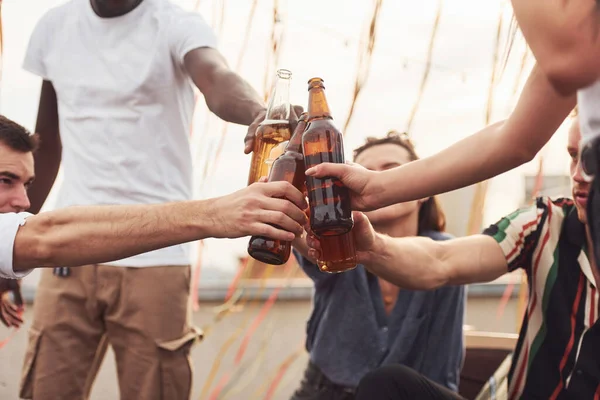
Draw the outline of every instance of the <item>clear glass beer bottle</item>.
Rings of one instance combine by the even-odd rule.
[[[251,164],[248,181],[248,185],[258,181],[262,176],[267,176],[271,166],[267,163],[273,149],[281,143],[290,140],[291,132],[289,121],[291,109],[291,105],[289,99],[289,92],[292,73],[284,69],[279,69],[277,72],[276,82],[268,104],[265,120],[258,127],[255,134]]]

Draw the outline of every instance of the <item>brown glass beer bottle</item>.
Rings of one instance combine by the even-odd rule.
[[[274,161],[268,179],[269,182],[280,181],[287,181],[293,185],[302,192],[305,192],[305,171],[304,158],[302,154],[302,134],[306,126],[306,113],[303,113],[300,117],[298,124],[291,139],[288,144],[285,152]],[[273,265],[281,265],[288,261],[291,251],[291,242],[271,239],[263,236],[252,236],[248,245],[248,254],[259,261]]]
[[[266,162],[275,146],[283,142],[290,140],[291,133],[289,121],[291,107],[289,99],[289,92],[292,73],[284,69],[279,69],[277,72],[276,82],[268,104],[265,120],[259,125],[256,131],[254,141],[252,157],[248,181],[248,185],[258,181],[262,176],[267,176],[271,166]]]
[[[324,162],[341,163],[345,162],[342,134],[334,125],[324,91],[324,81],[319,78],[312,78],[309,82],[308,124],[302,139],[305,164],[307,169]],[[337,178],[316,178],[307,176],[306,180],[310,209],[310,225],[313,232],[319,237],[341,235],[350,231],[353,225],[349,191]]]

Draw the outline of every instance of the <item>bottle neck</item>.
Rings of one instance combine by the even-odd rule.
[[[309,121],[313,119],[322,118],[332,118],[330,110],[326,99],[325,92],[323,87],[311,87],[309,90],[308,118]]]
[[[289,98],[290,96],[290,78],[278,77],[276,83],[270,98],[266,113],[265,119],[270,120],[289,120],[291,107]]]
[[[306,126],[306,120],[300,120],[286,148],[286,151],[300,153],[302,152],[302,136],[305,130]]]

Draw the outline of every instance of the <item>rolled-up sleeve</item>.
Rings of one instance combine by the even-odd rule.
[[[18,279],[22,278],[31,272],[31,270],[15,272],[13,269],[13,259],[15,240],[19,228],[25,224],[27,218],[32,215],[28,213],[8,213],[4,214],[0,214],[0,278]]]
[[[548,210],[554,206],[549,198],[538,198],[534,205],[522,208],[503,218],[483,231],[483,234],[490,236],[495,239],[500,246],[506,258],[508,266],[508,271],[511,272],[519,268],[527,270],[532,266],[532,256],[536,247],[542,232],[547,224],[550,214]]]

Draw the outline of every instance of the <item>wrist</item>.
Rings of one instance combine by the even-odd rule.
[[[389,184],[386,184],[387,176],[387,170],[382,172],[372,172],[372,175],[368,181],[367,186],[365,191],[368,195],[368,199],[367,202],[369,210],[375,210],[387,205],[386,201],[386,188]]]
[[[388,236],[379,233],[375,233],[373,242],[371,246],[361,255],[361,262],[365,265],[369,266],[376,265],[380,264],[382,259],[386,257],[387,253],[386,251],[387,247],[386,243],[387,243]]]
[[[200,201],[192,201],[192,207],[191,220],[193,221],[192,226],[196,235],[198,240],[201,239],[211,237],[219,237],[218,227],[218,223],[217,221],[219,214],[217,203],[220,199],[217,198],[212,201],[208,201],[204,200]]]

